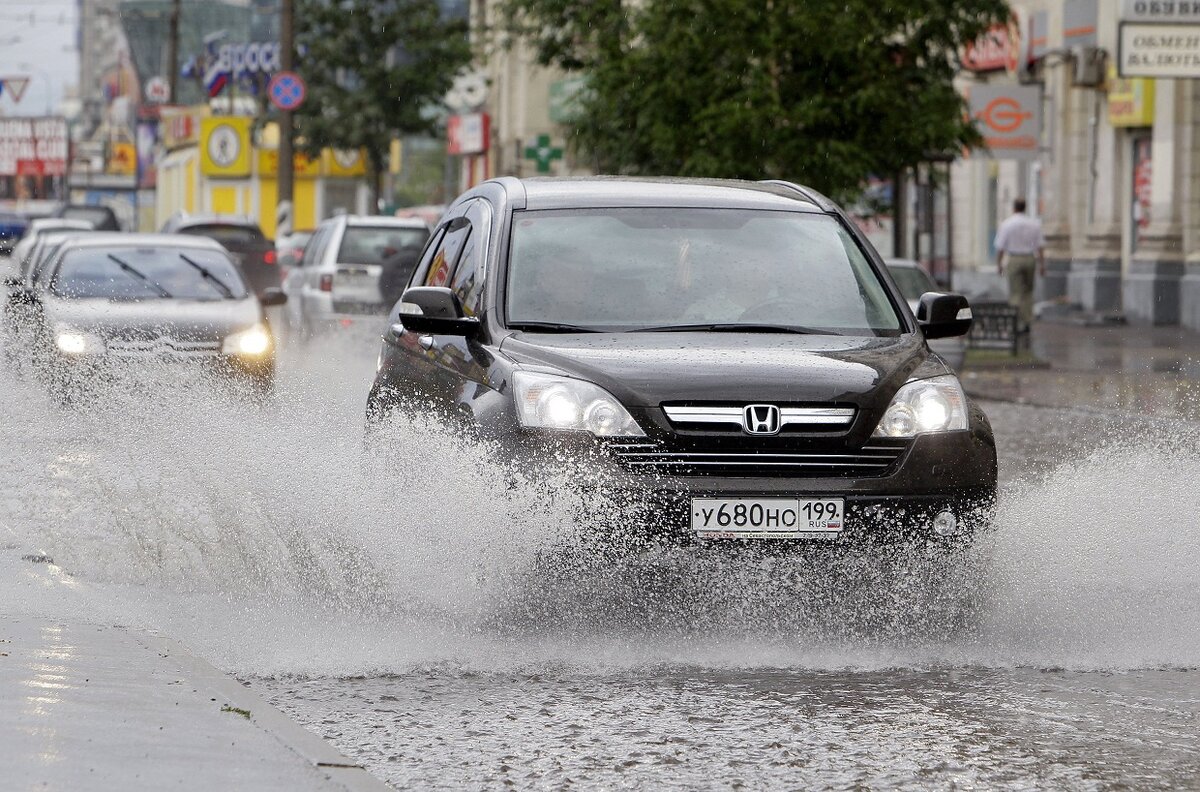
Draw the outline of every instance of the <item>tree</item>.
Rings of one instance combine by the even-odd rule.
[[[959,47],[1009,15],[1005,0],[791,0],[666,0],[574,2],[570,0],[505,0],[508,31],[531,42],[540,62],[586,74],[588,83],[573,139],[603,170],[621,173],[744,178],[785,178],[801,181],[841,199],[856,194],[867,175],[891,176],[924,160],[930,152],[952,152],[981,142],[952,83]]]
[[[472,59],[465,20],[443,20],[437,0],[296,0],[297,65],[308,86],[307,99],[296,115],[299,148],[313,155],[326,147],[365,150],[373,205],[377,205],[385,159],[392,137],[434,132],[437,120],[435,110],[450,87],[457,72]]]

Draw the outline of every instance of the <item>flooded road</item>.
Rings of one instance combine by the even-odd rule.
[[[419,422],[392,428],[388,444],[364,450],[361,414],[375,354],[369,338],[342,338],[282,360],[279,393],[263,408],[243,403],[224,388],[171,371],[156,372],[153,389],[124,388],[96,405],[66,410],[52,406],[36,384],[0,369],[0,551],[7,571],[25,554],[49,554],[70,580],[62,591],[45,592],[6,574],[0,592],[9,608],[160,628],[226,669],[398,788],[456,789],[533,788],[1184,788],[1200,786],[1200,499],[1200,426],[1001,404],[986,405],[1001,446],[1002,493],[997,531],[974,558],[983,605],[973,628],[953,635],[920,628],[924,600],[904,583],[926,572],[902,559],[841,560],[664,552],[618,564],[589,564],[570,552],[581,502],[570,474],[547,484],[514,480],[479,453]]]

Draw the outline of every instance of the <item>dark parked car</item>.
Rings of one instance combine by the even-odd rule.
[[[280,290],[269,291],[262,302],[255,298],[236,263],[220,245],[208,239],[187,239],[169,235],[92,233],[69,239],[18,288],[24,318],[18,335],[23,351],[54,396],[66,402],[87,392],[91,384],[140,362],[173,363],[208,366],[214,371],[251,382],[261,391],[271,387],[274,374],[274,340],[262,306],[281,303],[286,299]]]
[[[121,225],[115,213],[110,207],[97,205],[75,204],[68,204],[61,207],[54,213],[54,217],[66,219],[81,220],[89,223],[96,231],[122,231]]]
[[[176,215],[168,220],[162,229],[162,233],[173,233],[207,237],[218,242],[234,255],[248,278],[255,293],[261,297],[267,289],[280,288],[282,281],[276,248],[273,241],[266,238],[255,221],[245,217],[226,215]]]
[[[28,221],[22,215],[6,212],[0,212],[0,255],[7,257],[27,229]]]
[[[788,183],[624,179],[524,180],[506,178],[485,182],[457,199],[438,226],[389,322],[367,408],[372,423],[402,409],[435,410],[526,460],[559,467],[565,453],[595,464],[588,482],[626,495],[642,526],[683,539],[822,539],[849,542],[904,536],[951,547],[989,521],[997,480],[996,450],[989,422],[926,340],[967,333],[972,317],[964,296],[926,293],[915,317],[876,253],[837,206],[812,190]]]

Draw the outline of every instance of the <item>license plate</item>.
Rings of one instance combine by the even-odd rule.
[[[780,498],[748,499],[743,498],[723,499],[695,498],[691,504],[691,526],[700,539],[784,538],[802,538],[835,539],[842,531],[844,514],[844,498],[822,498],[802,499]]]

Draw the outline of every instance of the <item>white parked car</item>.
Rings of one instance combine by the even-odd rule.
[[[890,273],[915,315],[922,294],[929,292],[940,292],[945,291],[937,285],[926,271],[916,261],[909,259],[886,259],[886,264]],[[964,361],[967,345],[966,335],[929,341],[930,348],[944,359],[949,366],[956,370],[961,369]]]
[[[350,327],[363,323],[380,324],[403,291],[429,237],[429,227],[421,219],[378,216],[341,215],[320,223],[305,247],[299,266],[292,266],[284,284],[288,299],[286,315],[290,333],[306,338],[324,330]]]

